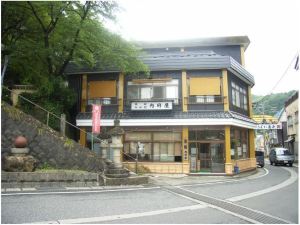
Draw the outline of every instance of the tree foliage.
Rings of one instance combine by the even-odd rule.
[[[98,64],[108,66],[112,65],[122,71],[134,73],[141,71],[147,71],[147,67],[137,59],[139,52],[134,46],[124,40],[119,36],[108,31],[103,25],[102,21],[105,19],[114,19],[114,13],[117,8],[116,2],[110,1],[89,1],[83,2],[61,1],[31,2],[2,2],[2,56],[9,55],[9,59],[8,74],[15,77],[18,82],[36,84],[45,83],[50,78],[60,76],[64,74],[66,68],[71,61],[77,64],[83,64],[91,66]]]
[[[62,113],[67,114],[75,100],[75,94],[64,85],[64,74],[68,65],[72,63],[79,65],[94,67],[95,65],[105,67],[113,67],[125,73],[130,73],[147,72],[148,68],[137,58],[140,52],[137,48],[117,35],[105,28],[103,24],[103,20],[115,20],[114,15],[119,6],[113,1],[82,1],[78,2],[72,1],[26,1],[1,1],[1,32],[2,36],[1,43],[1,50],[2,60],[5,56],[9,56],[9,61],[7,70],[5,75],[4,84],[8,85],[13,84],[32,84],[37,88],[37,92],[32,94],[26,93],[26,97],[50,111],[58,115]],[[21,100],[20,105],[26,111],[36,114],[34,107]],[[53,122],[52,127],[57,128],[58,124]],[[46,118],[42,114],[41,117]]]
[[[264,96],[254,95],[252,95],[253,103],[258,102],[258,104],[254,104],[253,111],[254,109],[254,114],[262,115],[264,111],[265,116],[266,115],[272,115],[276,114],[276,112],[280,111],[284,106],[285,101],[287,101],[289,97],[293,95],[295,91],[293,90],[288,92],[282,93],[277,93]]]

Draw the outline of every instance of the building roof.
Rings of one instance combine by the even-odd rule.
[[[298,93],[300,92],[296,91],[286,102],[285,100],[285,107],[286,107],[296,100],[297,98],[298,100]]]
[[[255,84],[253,76],[241,65],[235,60],[232,57],[219,55],[212,51],[198,51],[194,52],[165,52],[157,54],[146,54],[140,57],[141,61],[143,61],[149,67],[150,71],[182,70],[212,69],[227,69],[241,79],[247,83],[252,86]],[[94,68],[84,67],[79,67],[74,64],[71,64],[67,67],[66,74],[83,74],[96,73],[119,72],[119,70],[112,67],[100,68],[99,62]]]
[[[151,111],[144,112],[138,111],[128,111],[130,112],[116,113],[102,113],[100,118],[105,120],[107,119],[112,120],[119,119],[117,120],[124,119],[235,119],[251,123],[256,124],[256,122],[250,118],[235,112],[229,111],[228,112],[224,111],[191,111],[187,112],[175,111],[159,111],[161,112]],[[92,120],[92,112],[82,112],[77,115],[76,120]]]
[[[224,46],[235,45],[239,45],[243,46],[246,50],[250,43],[248,36],[228,36],[224,37],[213,37],[201,38],[191,39],[177,40],[159,41],[147,42],[139,41],[135,42],[136,45],[144,49],[159,48],[168,48],[177,47],[182,48],[186,47],[211,46]]]
[[[263,123],[264,121],[264,120],[268,123],[277,123],[278,121],[278,119],[270,115],[253,115],[253,120],[254,120],[258,123]]]
[[[283,107],[282,109],[275,113],[274,117],[278,119],[279,120],[283,113],[285,109]]]

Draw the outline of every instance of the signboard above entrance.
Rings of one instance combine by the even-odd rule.
[[[267,129],[267,130],[272,129],[282,129],[282,124],[280,123],[276,124],[258,124],[256,127],[257,130],[262,129],[262,130]]]
[[[147,110],[145,111],[158,110],[171,110],[173,109],[173,105],[172,101],[166,101],[162,102],[131,102],[131,110],[138,111],[142,111]]]

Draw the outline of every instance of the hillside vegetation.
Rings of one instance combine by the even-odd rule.
[[[252,99],[253,103],[259,102],[258,103],[253,105],[253,110],[254,114],[264,114],[262,113],[269,115],[273,115],[284,107],[284,104],[287,99],[296,91],[294,90],[291,91],[282,93],[277,93],[264,96],[258,95],[252,95]],[[263,100],[260,99],[264,98],[263,99]]]

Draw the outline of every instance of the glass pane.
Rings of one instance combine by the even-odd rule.
[[[174,143],[169,143],[168,146],[168,156],[174,156]]]
[[[240,104],[240,93],[237,91],[235,92],[236,96],[235,94],[236,98],[236,106],[238,107],[242,106]]]
[[[151,141],[151,133],[149,132],[134,132],[130,133],[126,133],[125,135],[125,139],[126,141],[130,140],[141,141]]]
[[[244,96],[244,109],[247,110],[248,108],[247,98],[248,97]]]
[[[128,86],[127,98],[130,99],[139,99],[139,90],[138,86]]]
[[[153,143],[153,160],[158,161],[159,161],[160,157],[159,151],[160,153],[159,148],[159,143]]]
[[[147,87],[142,87],[141,90],[141,98],[139,99],[150,99],[152,97],[151,94],[151,89],[153,88]]]
[[[164,97],[164,93],[165,87],[163,86],[154,86],[153,89],[153,98],[159,99],[163,99]]]
[[[207,103],[211,103],[214,102],[214,96],[206,96],[206,99]]]
[[[177,85],[178,87],[178,79],[172,79],[171,81],[167,82],[166,81],[166,85]]]
[[[181,143],[175,143],[175,156],[181,156],[182,154],[181,147]]]
[[[129,149],[130,154],[136,154],[137,148],[137,143],[135,142],[130,142],[130,151]]]
[[[168,151],[168,144],[166,143],[160,143],[160,154],[163,155],[167,155]]]
[[[178,98],[178,87],[176,86],[170,86],[166,87],[166,98],[172,98],[170,99]]]
[[[235,91],[236,90],[232,89],[232,104],[235,105],[236,105]]]
[[[196,140],[196,131],[190,130],[189,131],[189,140]]]
[[[177,132],[156,132],[154,133],[153,134],[153,140],[158,141],[181,141],[181,133]]]
[[[205,97],[203,96],[196,96],[196,102],[199,103],[204,103],[205,101]]]
[[[124,149],[125,153],[129,153],[129,149],[130,145],[129,143],[125,143],[124,145]]]
[[[208,130],[206,131],[198,131],[197,138],[197,140],[224,140],[224,131],[222,130]]]

